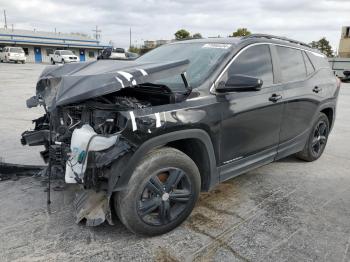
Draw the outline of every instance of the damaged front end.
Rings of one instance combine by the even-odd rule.
[[[184,61],[156,64],[138,64],[134,61],[100,61],[87,63],[48,67],[41,75],[37,85],[37,92],[35,96],[27,100],[27,107],[42,105],[46,113],[40,118],[33,120],[34,130],[23,132],[21,141],[23,145],[35,146],[42,145],[46,149],[40,153],[44,161],[49,164],[50,170],[64,177],[66,183],[79,183],[82,187],[83,191],[78,194],[75,204],[78,222],[85,218],[88,225],[99,225],[106,220],[112,224],[109,200],[112,195],[114,186],[122,174],[122,168],[113,168],[117,161],[127,161],[140,144],[138,138],[142,137],[142,133],[150,133],[159,123],[157,118],[145,118],[141,120],[135,118],[135,112],[149,114],[154,106],[179,102],[183,100],[191,93],[184,73],[189,61]],[[181,92],[174,93],[165,85],[160,84],[155,80],[175,76],[181,76],[186,88]],[[136,131],[139,135],[133,136],[129,134]]]

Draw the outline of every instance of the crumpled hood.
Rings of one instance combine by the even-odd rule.
[[[91,62],[71,64],[67,64],[62,66],[50,66],[46,67],[40,76],[36,88],[36,97],[42,99],[45,103],[50,111],[56,107],[104,95],[121,90],[122,88],[129,87],[144,83],[151,83],[156,80],[164,79],[175,75],[179,75],[185,71],[190,61],[186,60],[154,63],[141,63],[136,60],[132,61],[124,60],[99,60]]]

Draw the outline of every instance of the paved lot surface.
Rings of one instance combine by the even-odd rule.
[[[39,179],[31,178],[23,178],[17,181],[8,181],[0,182],[0,261],[183,261],[350,261],[350,153],[350,85],[342,85],[336,124],[323,157],[314,163],[305,163],[291,157],[255,170],[218,186],[211,193],[203,193],[198,204],[189,219],[177,229],[163,236],[151,238],[141,238],[130,233],[116,220],[114,226],[105,225],[93,228],[75,224],[71,204],[75,189],[72,187],[63,192],[53,192],[53,202],[49,211],[46,207],[46,195]],[[22,131],[31,126],[30,119],[41,114],[41,109],[26,110],[25,99],[34,93],[35,80],[44,66],[38,65],[30,65],[0,64],[0,156],[9,162],[24,163],[41,163],[35,152],[40,150],[21,146],[18,139]]]

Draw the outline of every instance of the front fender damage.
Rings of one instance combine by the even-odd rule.
[[[45,115],[33,121],[35,125],[34,130],[26,131],[22,134],[22,144],[32,146],[42,145],[46,148],[41,154],[45,162],[49,163],[48,174],[53,172],[70,184],[79,184],[81,189],[74,202],[77,223],[85,219],[88,226],[96,226],[107,220],[112,225],[110,206],[110,200],[113,192],[121,190],[126,187],[123,176],[130,167],[129,161],[137,149],[147,138],[154,136],[164,128],[167,123],[165,113],[152,109],[154,107],[182,102],[191,94],[191,89],[186,80],[184,71],[188,65],[188,61],[178,61],[159,65],[155,64],[132,68],[120,68],[110,71],[106,74],[90,75],[92,71],[85,68],[76,69],[90,72],[88,76],[80,73],[76,75],[69,73],[70,68],[66,67],[47,69],[40,78],[37,85],[37,96],[27,101],[27,107],[42,105],[45,110]],[[167,86],[159,83],[155,80],[181,73],[186,89],[173,91]]]
[[[81,190],[76,196],[73,204],[75,209],[76,223],[80,222],[84,219],[86,219],[86,226],[97,226],[103,223],[106,219],[110,225],[113,225],[112,217],[109,203],[110,199],[104,191],[97,192],[93,190]]]
[[[96,134],[90,126],[86,125],[81,128],[75,129],[72,136],[71,145],[71,153],[70,157],[67,161],[65,179],[67,183],[78,183],[82,184],[82,190],[76,196],[74,203],[77,224],[85,218],[87,226],[96,226],[102,224],[106,219],[109,224],[113,225],[110,207],[110,202],[112,191],[108,190],[110,181],[114,179],[116,172],[120,171],[112,168],[113,164],[117,161],[124,155],[132,149],[129,143],[118,134],[111,136],[103,136]]]

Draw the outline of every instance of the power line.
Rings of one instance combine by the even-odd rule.
[[[132,34],[131,30],[131,26],[130,28],[129,35],[129,48],[131,48],[131,41],[132,43],[131,38]]]
[[[6,10],[3,10],[4,14],[4,23],[5,21],[4,29],[7,29],[7,21],[6,14]]]
[[[96,25],[96,28],[93,30],[92,31],[96,33],[94,35],[96,40],[99,40],[101,36],[100,32],[101,34],[102,31],[97,28],[99,27]]]

